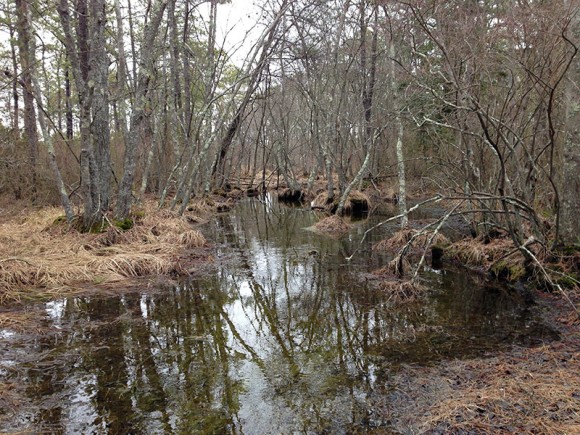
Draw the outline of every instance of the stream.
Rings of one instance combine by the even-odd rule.
[[[431,290],[428,300],[393,308],[388,295],[368,285],[368,273],[385,265],[389,258],[372,253],[371,246],[394,230],[387,226],[375,230],[350,262],[344,259],[353,252],[366,230],[385,216],[354,221],[349,235],[336,239],[308,230],[321,216],[304,209],[282,205],[269,195],[265,200],[245,199],[229,213],[218,215],[201,229],[216,246],[216,268],[205,276],[162,289],[145,288],[117,295],[72,297],[42,304],[43,324],[48,333],[36,334],[0,327],[0,384],[25,383],[26,399],[9,417],[0,410],[0,431],[32,431],[36,433],[185,433],[218,434],[363,433],[371,430],[390,434],[391,422],[381,417],[380,402],[388,399],[391,376],[404,364],[429,365],[452,359],[483,357],[513,345],[533,345],[556,337],[514,291],[484,283],[466,271],[424,269],[421,276]]]

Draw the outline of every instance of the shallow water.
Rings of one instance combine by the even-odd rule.
[[[388,259],[371,254],[371,244],[385,237],[388,227],[375,231],[350,263],[344,258],[352,253],[365,230],[380,218],[356,221],[349,235],[337,240],[305,230],[319,219],[316,214],[301,209],[282,206],[269,197],[265,201],[246,200],[231,213],[220,215],[203,230],[217,245],[217,270],[203,279],[194,279],[161,291],[146,289],[113,297],[79,297],[52,301],[43,306],[45,328],[51,332],[37,336],[0,328],[0,383],[26,383],[26,403],[14,404],[5,399],[6,410],[0,412],[0,431],[30,430],[46,433],[242,433],[246,434],[313,433],[349,433],[373,430],[389,431],[389,422],[377,418],[377,392],[388,389],[389,379],[401,364],[430,364],[451,359],[483,355],[514,344],[530,345],[554,337],[517,295],[500,287],[483,286],[467,273],[425,270],[423,278],[433,292],[427,302],[393,309],[387,295],[370,288],[364,274],[383,265]]]

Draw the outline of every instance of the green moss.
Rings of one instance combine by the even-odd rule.
[[[62,216],[58,216],[53,222],[53,225],[57,225],[68,222],[67,221],[67,219],[65,215],[60,215]]]
[[[95,224],[89,228],[87,232],[93,234],[98,234],[104,232],[109,226],[108,222],[103,221]]]
[[[580,280],[580,276],[577,275],[572,273],[570,273],[563,276],[558,279],[558,283],[562,286],[567,288],[571,288],[575,287]]]
[[[514,282],[518,281],[526,276],[526,270],[523,264],[519,263],[508,263],[505,259],[496,263],[492,266],[490,270],[493,275],[498,278],[508,280],[506,281]]]
[[[132,218],[127,218],[122,220],[118,220],[114,222],[115,226],[125,231],[130,229],[134,226],[134,222]]]
[[[565,246],[562,248],[562,252],[566,255],[573,255],[580,251],[580,246],[578,245],[567,245],[569,246]]]
[[[145,211],[143,210],[137,210],[133,212],[133,216],[135,219],[136,220],[142,220],[145,216]]]

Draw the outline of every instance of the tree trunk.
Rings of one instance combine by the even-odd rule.
[[[12,81],[13,112],[12,125],[13,133],[12,135],[14,143],[18,141],[20,137],[19,126],[20,123],[19,118],[19,110],[20,112],[19,104],[18,81],[18,61],[16,53],[14,27],[10,23],[10,44],[11,48],[12,68],[13,68],[12,73],[13,74]]]
[[[78,43],[78,51],[71,29],[71,21],[68,0],[59,0],[58,11],[64,35],[64,42],[77,90],[80,109],[79,114],[79,123],[81,146],[80,158],[81,164],[81,191],[84,196],[83,229],[89,230],[102,221],[102,213],[99,190],[98,171],[96,166],[93,145],[91,139],[91,120],[92,88],[95,85],[88,82],[89,72],[88,54],[82,50],[82,46],[88,51],[88,41],[83,41],[82,38],[88,38],[88,28],[85,29],[86,21],[86,4],[85,0],[79,0],[76,6],[80,21],[77,27]]]
[[[108,73],[109,61],[106,51],[105,26],[106,20],[105,0],[91,0],[91,36],[89,81],[93,84],[92,113],[91,132],[93,143],[95,158],[100,205],[100,210],[108,210],[110,198],[111,168],[110,155],[110,122],[108,92]]]
[[[563,148],[563,156],[562,175],[560,191],[560,212],[559,225],[560,241],[565,245],[580,245],[580,125],[580,111],[577,88],[580,81],[580,62],[578,58],[578,46],[572,46],[572,60],[568,74],[568,81],[566,85],[565,95],[566,113],[565,136]],[[580,20],[578,14],[573,17],[570,27],[571,38],[568,42],[577,41],[580,36]]]
[[[44,143],[47,149],[49,160],[49,165],[53,173],[57,190],[59,194],[64,211],[68,222],[71,223],[74,217],[72,205],[69,199],[68,194],[59,169],[56,158],[56,154],[51,136],[46,125],[45,116],[42,104],[42,95],[39,83],[33,71],[32,77],[36,102],[38,109],[38,119],[42,134]]]
[[[36,112],[34,106],[34,99],[32,85],[32,76],[31,71],[32,65],[30,23],[29,18],[30,14],[28,2],[25,0],[15,0],[17,16],[17,22],[18,42],[21,71],[21,79],[23,86],[24,114],[24,132],[28,147],[28,158],[31,186],[31,199],[34,205],[36,201],[37,182],[36,177],[36,164],[38,152],[38,136],[36,122]]]
[[[401,227],[404,228],[408,225],[408,221],[406,197],[406,187],[405,164],[403,149],[404,130],[399,107],[397,94],[398,92],[395,74],[395,50],[394,46],[393,35],[392,35],[389,43],[390,71],[391,98],[393,102],[393,111],[395,114],[395,125],[397,130],[396,149],[398,176],[399,195],[398,196],[399,212],[402,216],[401,221]]]
[[[135,100],[132,110],[129,135],[124,158],[124,171],[118,192],[118,198],[115,210],[115,219],[124,219],[129,217],[132,203],[132,189],[135,176],[135,171],[137,160],[137,147],[142,124],[145,117],[145,109],[150,89],[150,84],[154,76],[154,64],[158,51],[155,46],[155,41],[167,4],[167,0],[156,1],[154,14],[144,30],[144,38],[141,50],[141,59],[139,63],[139,68]]]

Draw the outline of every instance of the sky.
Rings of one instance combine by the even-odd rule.
[[[254,0],[232,0],[230,3],[218,5],[217,12],[217,32],[216,41],[218,45],[223,45],[227,52],[232,54],[232,61],[238,66],[242,65],[253,45],[260,35],[264,27],[255,24],[260,21],[261,11],[260,4],[266,3],[264,1]],[[201,14],[205,17],[209,17],[209,11],[210,7],[209,2],[200,7]]]

